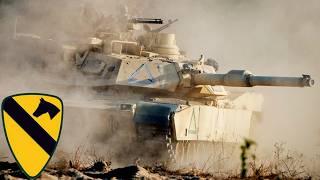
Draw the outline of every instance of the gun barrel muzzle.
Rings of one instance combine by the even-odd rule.
[[[301,77],[280,77],[262,76],[251,76],[250,79],[250,85],[253,86],[280,86],[299,87],[310,87],[314,85],[314,80],[308,75],[304,75]]]

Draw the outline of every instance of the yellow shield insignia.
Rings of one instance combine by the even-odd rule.
[[[45,94],[31,94],[21,94],[10,96],[4,99],[2,105],[2,117],[6,138],[12,153],[23,172],[30,178],[34,178],[40,175],[52,156],[56,148],[59,139],[62,126],[63,108],[63,103],[58,97]]]

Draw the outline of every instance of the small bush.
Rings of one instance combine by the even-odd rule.
[[[243,178],[247,177],[248,167],[247,163],[247,159],[249,158],[250,153],[250,149],[253,145],[257,145],[256,144],[253,140],[247,139],[245,137],[244,142],[240,147],[241,151],[240,160],[241,158],[241,168],[240,177]],[[255,154],[251,153],[251,157],[254,159],[256,158]]]

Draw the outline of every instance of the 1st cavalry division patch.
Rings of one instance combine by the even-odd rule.
[[[10,96],[4,99],[2,106],[2,116],[4,129],[7,141],[12,153],[23,172],[30,178],[34,178],[39,176],[52,156],[56,148],[59,139],[62,126],[63,108],[63,103],[58,97],[45,94],[21,94]]]

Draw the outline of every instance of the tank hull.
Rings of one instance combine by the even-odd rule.
[[[193,105],[189,106],[185,105],[148,102],[139,102],[136,107],[133,120],[137,130],[137,137],[144,142],[153,141],[158,142],[157,151],[163,150],[162,157],[169,161],[173,168],[182,168],[192,164],[196,167],[208,167],[208,159],[212,159],[213,162],[217,163],[222,159],[228,159],[232,156],[237,155],[238,144],[246,137],[250,136],[250,125],[253,118],[255,118],[253,111],[237,109],[218,108],[214,106],[200,105]]]

